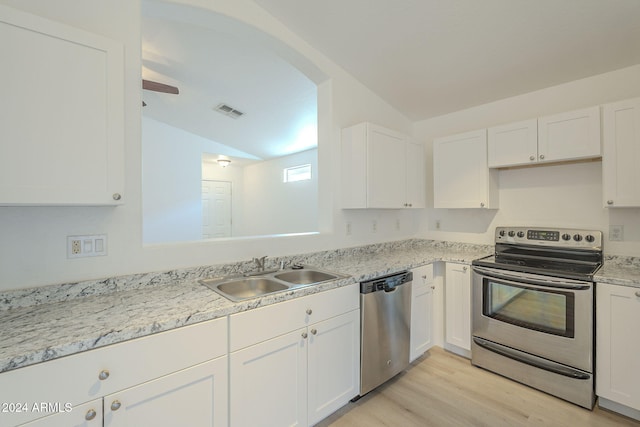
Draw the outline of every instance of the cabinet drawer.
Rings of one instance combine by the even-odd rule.
[[[303,327],[316,322],[328,319],[359,307],[359,289],[357,284],[347,286],[271,305],[230,316],[230,351],[232,352]]]
[[[58,402],[76,405],[168,374],[226,354],[227,350],[227,318],[222,318],[169,331],[97,349],[10,371],[0,374],[0,402],[21,402],[30,405],[41,402]],[[47,414],[22,413],[18,414],[0,414],[0,425],[4,425],[24,422]],[[108,373],[108,377],[102,380],[98,377],[103,371]],[[5,420],[11,421],[5,424]]]

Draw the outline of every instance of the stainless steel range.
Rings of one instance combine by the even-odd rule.
[[[593,275],[602,265],[602,235],[601,231],[551,228],[497,227],[495,234],[495,255],[473,261],[473,316],[472,363],[584,407],[591,409],[594,403],[594,293]]]

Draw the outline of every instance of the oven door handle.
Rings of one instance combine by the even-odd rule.
[[[541,360],[540,358],[533,359],[520,352],[516,352],[508,348],[474,336],[473,339],[477,345],[486,349],[487,350],[522,363],[542,369],[553,373],[580,380],[587,380],[591,377],[586,373],[582,372],[554,362]]]
[[[546,287],[550,287],[575,290],[587,290],[591,288],[591,284],[589,282],[577,281],[570,279],[566,279],[556,280],[544,278],[541,276],[534,276],[526,273],[512,274],[505,273],[501,271],[497,273],[495,270],[474,266],[473,270],[485,276],[512,281],[525,282]]]

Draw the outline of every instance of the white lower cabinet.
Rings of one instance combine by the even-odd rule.
[[[305,426],[315,424],[345,404],[359,393],[360,330],[359,297],[358,285],[346,287],[292,300],[230,316],[231,345],[230,362],[230,426]]]
[[[445,347],[469,358],[471,349],[471,270],[468,266],[454,263],[446,263],[445,282]]]
[[[104,399],[104,426],[115,427],[146,426],[199,426],[203,427],[226,426],[228,417],[227,386],[227,355],[219,358],[107,396]]]
[[[596,393],[599,397],[599,405],[635,418],[640,420],[640,335],[634,330],[635,326],[640,324],[640,288],[629,287],[602,283],[596,283]]]
[[[433,264],[413,269],[412,297],[411,310],[410,358],[411,362],[418,358],[434,345],[433,328],[433,293],[434,289]]]
[[[103,403],[101,398],[84,404],[74,406],[70,412],[65,412],[64,405],[61,409],[61,412],[41,418],[37,420],[20,425],[26,427],[67,427],[71,426],[76,427],[94,427],[102,426],[103,420]]]
[[[183,425],[198,426],[227,425],[228,406],[227,383],[227,318],[222,318],[136,339],[10,371],[0,374],[0,402],[23,403],[27,410],[0,413],[0,426],[14,426],[33,421],[32,426],[48,425],[103,425],[103,404],[105,425],[113,426],[150,425]],[[183,407],[191,407],[192,401],[205,406],[197,409],[206,415],[202,418],[183,418],[194,421],[186,424],[169,422],[171,415],[180,413]],[[40,404],[52,405],[44,410],[34,410]],[[71,411],[59,410],[70,404]],[[205,399],[199,397],[202,393],[209,394]],[[165,420],[159,423],[147,420]],[[144,422],[131,421],[145,418]]]

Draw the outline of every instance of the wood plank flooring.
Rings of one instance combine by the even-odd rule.
[[[590,411],[471,365],[470,361],[439,348],[433,348],[426,355],[419,359],[405,372],[357,401],[349,404],[317,425],[323,427],[364,427],[391,426],[395,427],[464,426],[510,426],[598,427],[617,426],[640,426],[640,422],[625,417],[596,407]]]

